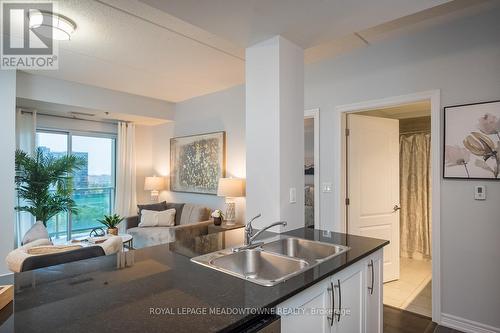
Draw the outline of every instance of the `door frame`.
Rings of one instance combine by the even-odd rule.
[[[320,212],[320,193],[319,189],[320,185],[320,108],[314,108],[312,109],[308,109],[304,111],[304,119],[308,119],[312,118],[314,121],[314,228],[319,230],[321,225]]]
[[[416,93],[385,98],[338,106],[335,108],[338,118],[340,140],[338,140],[339,145],[335,151],[335,160],[341,161],[340,166],[336,171],[337,184],[341,184],[338,192],[336,202],[337,220],[345,222],[340,224],[339,228],[341,232],[346,232],[345,227],[346,208],[345,204],[346,192],[346,138],[345,134],[346,122],[346,114],[359,112],[373,109],[391,107],[430,99],[431,107],[431,181],[432,209],[431,213],[432,223],[431,227],[432,233],[432,320],[440,325],[441,321],[441,272],[440,233],[441,229],[440,222],[440,193],[441,181],[440,183],[441,144],[442,137],[441,133],[440,90],[431,90]]]

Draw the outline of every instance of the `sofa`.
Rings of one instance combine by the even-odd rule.
[[[208,226],[214,222],[210,219],[211,210],[201,205],[186,203],[173,203],[161,202],[159,203],[144,205],[138,205],[138,215],[127,217],[125,221],[126,232],[133,236],[134,248],[140,248],[173,242],[176,240],[176,233],[182,231],[183,235],[193,233],[193,236],[208,233]],[[175,221],[175,225],[167,227],[139,227],[141,210],[145,209],[149,210],[162,211],[173,208],[176,210]]]

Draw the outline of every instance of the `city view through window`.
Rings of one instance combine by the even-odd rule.
[[[78,210],[78,214],[60,214],[52,218],[46,225],[52,238],[72,238],[82,236],[87,236],[92,228],[99,226],[98,219],[102,219],[104,214],[109,214],[113,210],[115,182],[115,139],[110,137],[91,136],[52,132],[37,132],[37,146],[42,148],[47,153],[57,157],[70,153],[79,157],[85,161],[84,166],[73,174],[74,190],[73,196]]]

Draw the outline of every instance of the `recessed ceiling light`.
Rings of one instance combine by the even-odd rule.
[[[31,10],[29,13],[29,29],[36,29],[36,32],[43,36],[48,38],[52,38],[56,40],[70,40],[73,33],[76,29],[76,25],[73,21],[66,17],[58,14],[36,10]]]

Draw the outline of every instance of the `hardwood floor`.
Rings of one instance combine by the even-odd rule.
[[[384,333],[462,333],[462,332],[441,326],[439,326],[428,317],[413,313],[403,310],[388,306],[384,306]]]

